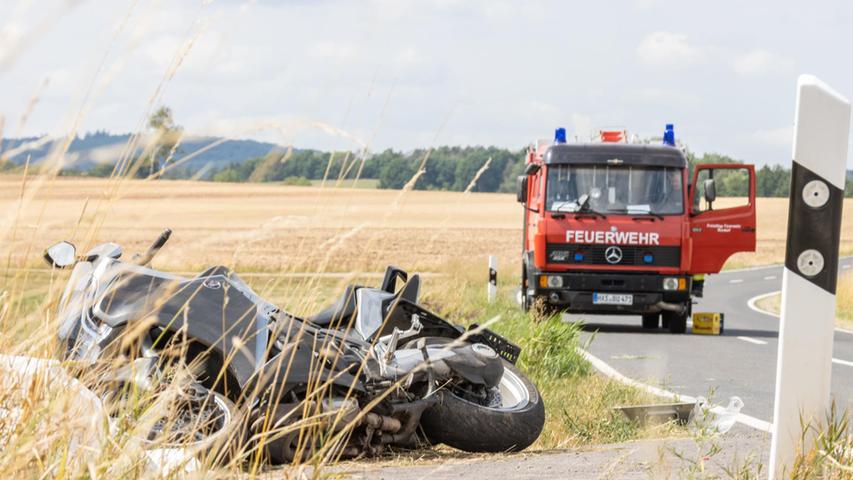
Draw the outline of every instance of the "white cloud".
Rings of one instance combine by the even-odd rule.
[[[739,75],[747,77],[754,77],[790,71],[794,64],[793,60],[784,57],[765,50],[756,49],[736,57],[731,65],[732,69]]]
[[[699,47],[689,44],[687,35],[663,31],[659,31],[646,35],[637,48],[636,53],[642,63],[653,66],[678,66],[700,62],[704,56],[703,50]]]
[[[791,148],[793,137],[793,126],[786,126],[777,128],[763,129],[753,132],[751,136],[753,141],[762,146],[774,148]]]
[[[661,105],[672,102],[682,105],[688,105],[695,106],[702,103],[702,98],[697,94],[688,90],[678,90],[667,88],[648,87],[629,91],[624,97],[628,101],[657,105]]]
[[[578,113],[574,113],[572,116],[572,124],[574,128],[574,134],[581,138],[587,138],[593,134],[593,122],[592,118],[586,115]]]

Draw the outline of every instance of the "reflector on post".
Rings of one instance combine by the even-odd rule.
[[[789,477],[799,449],[810,449],[816,433],[811,427],[820,427],[831,407],[830,390],[838,260],[851,108],[849,101],[812,75],[801,75],[798,80],[786,254],[783,280],[772,438],[769,475],[771,479]]]
[[[495,300],[497,292],[497,258],[490,255],[488,259],[489,269],[489,280],[487,286],[487,297],[490,304]]]

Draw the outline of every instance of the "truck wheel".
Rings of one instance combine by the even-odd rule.
[[[657,329],[659,325],[660,317],[660,313],[656,313],[652,314],[642,314],[642,327],[645,329]]]
[[[674,334],[681,334],[686,332],[686,324],[689,313],[687,312],[682,313],[666,311],[663,314],[664,321],[668,323],[669,331]]]

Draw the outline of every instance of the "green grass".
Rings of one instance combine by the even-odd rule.
[[[579,352],[581,324],[563,323],[558,316],[545,317],[534,313],[524,314],[514,300],[515,286],[501,287],[497,300],[491,304],[486,301],[485,281],[469,273],[477,270],[461,264],[448,269],[448,277],[430,279],[423,290],[426,305],[452,322],[468,325],[494,320],[488,327],[523,348],[518,364],[538,388],[544,400],[546,411],[546,423],[542,435],[532,448],[549,449],[618,442],[639,438],[674,435],[682,433],[682,429],[669,425],[641,428],[613,409],[617,406],[660,402],[659,399],[639,390],[598,374]]]

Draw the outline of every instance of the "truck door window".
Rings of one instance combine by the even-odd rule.
[[[699,170],[696,179],[696,192],[693,198],[693,213],[699,213],[707,211],[746,206],[749,205],[749,171],[745,168],[733,168],[731,169],[715,169]],[[706,187],[708,179],[713,179],[716,196],[715,200],[710,204],[705,199]]]

